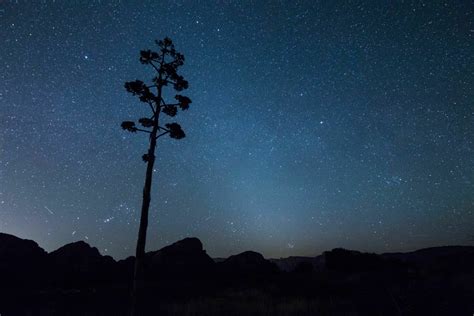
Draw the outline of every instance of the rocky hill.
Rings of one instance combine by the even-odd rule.
[[[368,315],[374,312],[385,315],[468,315],[474,307],[474,246],[456,246],[429,248],[407,253],[388,253],[379,255],[343,249],[334,249],[314,257],[293,257],[267,260],[260,253],[248,251],[215,261],[207,254],[200,240],[196,238],[186,238],[161,249],[146,253],[147,292],[152,303],[158,297],[162,305],[173,309],[178,299],[182,303],[205,297],[208,305],[223,304],[228,308],[236,310],[251,302],[268,301],[274,303],[294,299],[304,302],[311,311],[313,302],[319,302],[317,310],[324,310],[336,315]],[[0,314],[8,315],[77,315],[69,312],[73,309],[80,315],[126,315],[135,257],[117,261],[109,256],[104,256],[95,248],[82,241],[71,243],[49,253],[43,250],[36,242],[0,233]],[[98,312],[93,314],[87,313],[91,309]]]

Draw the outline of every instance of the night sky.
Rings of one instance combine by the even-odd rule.
[[[124,81],[152,79],[154,72],[139,62],[139,49],[154,48],[154,40],[169,36],[187,59],[181,70],[191,87],[183,93],[192,99],[191,109],[163,122],[178,121],[188,136],[181,141],[160,137],[153,188],[147,249],[152,251],[190,235],[200,238],[211,257],[226,256],[250,249],[269,257],[312,255],[337,247],[377,252],[406,251],[431,246],[474,243],[474,7],[471,1],[306,1],[253,1],[185,2],[74,1],[0,1],[0,231],[35,240],[49,252],[71,241],[83,240],[118,259],[134,254],[146,164],[140,159],[147,149],[147,136],[121,131],[120,122],[140,118],[149,108],[124,90]]]

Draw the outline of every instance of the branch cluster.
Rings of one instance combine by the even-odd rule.
[[[171,117],[177,116],[178,109],[183,111],[188,109],[192,102],[190,98],[180,94],[176,94],[174,98],[176,101],[172,103],[166,103],[162,96],[162,89],[166,86],[171,86],[178,92],[188,88],[188,83],[183,76],[178,74],[178,68],[184,64],[185,58],[181,53],[177,52],[170,38],[166,38],[155,42],[158,47],[158,51],[146,50],[140,51],[140,62],[145,65],[149,65],[156,71],[157,75],[151,79],[152,83],[148,85],[144,82],[140,80],[130,81],[125,83],[125,89],[133,95],[138,97],[140,101],[148,104],[152,112],[150,117],[139,118],[138,123],[144,128],[139,128],[134,121],[124,121],[121,125],[122,129],[133,133],[140,132],[149,133],[151,137],[158,138],[167,134],[172,138],[177,139],[185,138],[185,134],[181,127],[178,123],[168,123],[163,127],[159,125],[158,117],[161,112]],[[149,157],[146,153],[142,158],[144,161],[148,161]]]

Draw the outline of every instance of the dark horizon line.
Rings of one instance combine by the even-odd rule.
[[[405,254],[412,253],[424,250],[444,248],[465,247],[474,247],[474,243],[472,244],[459,244],[441,245],[424,247],[406,251],[373,252],[373,251],[360,250],[352,249],[340,246],[325,250],[318,254],[314,255],[293,255],[285,257],[266,257],[261,253],[257,251],[248,249],[228,256],[212,256],[208,254],[213,260],[220,259],[226,259],[232,256],[240,254],[244,252],[250,251],[260,253],[265,259],[270,260],[278,260],[292,258],[315,258],[320,256],[324,254],[324,252],[333,250],[334,249],[342,249],[364,253],[368,253],[380,255],[393,254]],[[92,245],[83,239],[66,243],[59,247],[53,250],[48,251],[44,248],[36,241],[32,239],[23,238],[13,234],[7,233],[0,231],[0,235],[1,234],[9,235],[20,239],[34,242],[42,249],[48,254],[49,254],[67,245],[82,242],[93,248],[97,249],[97,250],[101,256],[106,256],[110,257],[117,262],[131,257],[135,257],[134,255],[130,255],[125,257],[121,259],[117,259],[113,256],[108,254],[104,254],[100,251],[98,247]],[[188,238],[197,238],[202,243],[201,239],[197,237],[185,237],[175,241],[155,250],[147,251],[146,253],[154,252],[158,251],[179,241]],[[207,251],[203,245],[203,250]]]

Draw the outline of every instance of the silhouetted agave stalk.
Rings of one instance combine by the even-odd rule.
[[[138,119],[139,127],[132,121],[124,121],[121,125],[122,129],[134,133],[140,132],[149,134],[149,149],[141,158],[147,163],[146,175],[144,187],[139,230],[136,251],[132,297],[131,315],[140,315],[144,286],[144,261],[149,209],[151,198],[150,194],[151,190],[157,139],[165,135],[175,139],[182,139],[186,135],[178,123],[168,123],[162,126],[159,121],[161,112],[173,118],[178,113],[178,109],[187,110],[192,101],[187,97],[179,94],[175,96],[176,103],[165,103],[162,91],[165,86],[172,86],[177,92],[188,88],[188,83],[182,76],[178,75],[178,68],[184,64],[184,56],[176,51],[171,39],[166,38],[156,42],[159,48],[157,52],[149,50],[140,52],[140,62],[153,68],[157,74],[152,80],[151,84],[147,85],[143,81],[137,80],[125,83],[126,90],[134,95],[138,96],[139,100],[149,105],[151,116]]]

